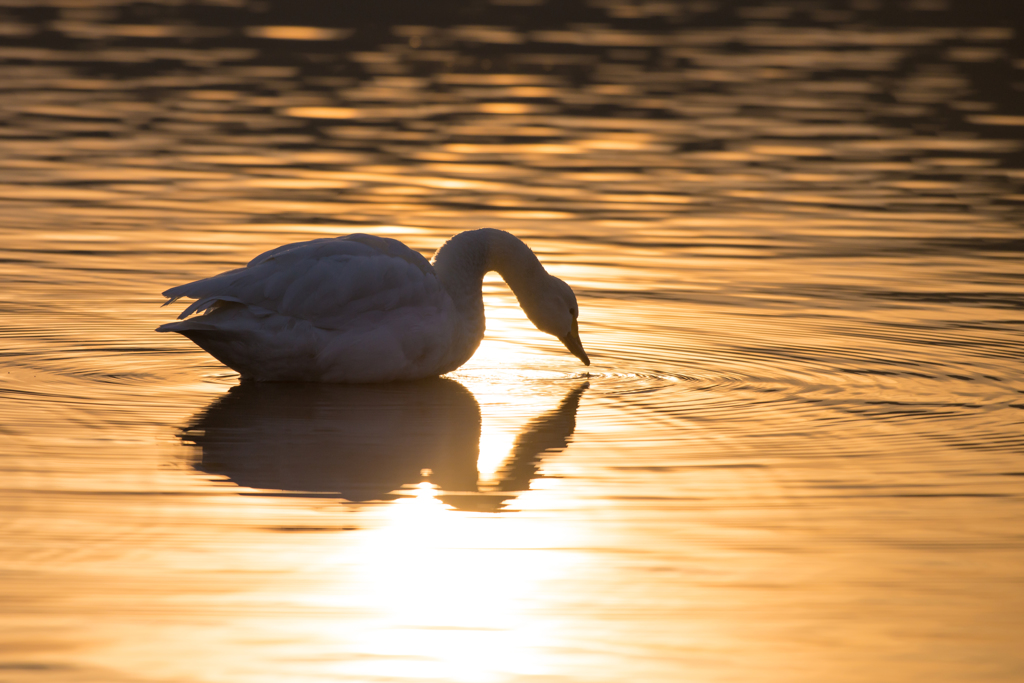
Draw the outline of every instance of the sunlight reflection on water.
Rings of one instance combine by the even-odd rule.
[[[592,2],[561,12],[541,2],[494,2],[483,18],[449,15],[448,4],[404,6],[403,23],[328,21],[305,3],[0,3],[0,242],[0,434],[1,677],[14,681],[306,680],[585,681],[1017,681],[1021,673],[1022,466],[1021,132],[1019,35],[979,8],[897,10],[861,2],[845,5]],[[485,279],[489,332],[474,359],[444,380],[414,388],[237,387],[237,376],[190,344],[151,331],[178,312],[160,308],[162,289],[237,266],[277,244],[358,231],[398,238],[429,256],[451,233],[484,226],[515,231],[578,293],[588,369],[531,326],[500,278]]]

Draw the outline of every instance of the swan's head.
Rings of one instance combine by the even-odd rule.
[[[581,360],[588,367],[590,362],[580,339],[577,319],[579,311],[575,295],[570,287],[563,281],[548,274],[540,285],[534,288],[528,301],[520,301],[526,315],[539,330],[557,337],[571,353]]]

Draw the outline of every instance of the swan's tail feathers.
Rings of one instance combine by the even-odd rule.
[[[215,296],[206,298],[195,302],[185,309],[178,317],[178,321],[164,324],[155,329],[159,332],[175,331],[187,335],[185,331],[220,331],[225,329],[223,325],[224,321],[222,317],[206,315],[199,315],[185,320],[194,313],[201,314],[205,313],[216,314],[222,309],[229,309],[236,306],[236,310],[243,310],[258,318],[271,314],[271,311],[255,306],[248,306],[234,297]]]
[[[223,364],[237,371],[244,377],[251,377],[254,365],[240,350],[244,350],[249,341],[244,333],[238,331],[219,329],[199,318],[165,324],[156,328],[156,332],[176,332],[182,334]]]
[[[202,312],[212,307],[218,300],[229,301],[240,301],[236,298],[222,294],[233,285],[244,272],[246,268],[239,268],[216,276],[173,287],[164,291],[162,295],[168,299],[163,306],[171,304],[182,298],[197,299],[178,318],[182,319],[197,312]]]
[[[203,322],[201,318],[196,318],[188,320],[181,320],[163,324],[157,327],[155,331],[160,332],[177,332],[189,338],[195,333],[202,333],[215,332],[219,331],[217,327],[208,323]]]
[[[196,336],[215,337],[238,339],[238,334],[252,332],[249,325],[273,314],[270,310],[259,307],[245,304],[234,297],[222,296],[211,296],[195,302],[182,313],[177,321],[164,324],[155,329],[159,332],[178,332],[188,337],[204,348],[207,348],[196,340]],[[194,313],[202,314],[186,319]]]
[[[191,304],[178,316],[177,320],[182,320],[194,314],[200,314],[216,308],[220,305],[228,303],[245,303],[237,297],[221,295],[212,295],[208,296],[198,295],[201,297]],[[193,296],[189,294],[172,294],[162,306],[170,305],[183,296]],[[163,296],[167,296],[174,290],[167,290]]]
[[[183,320],[189,316],[195,314],[201,314],[228,304],[245,304],[242,300],[236,297],[220,295],[212,295],[197,300],[187,307],[178,317],[179,320]]]
[[[196,286],[205,283],[205,279],[170,288],[162,292],[162,296],[167,297],[168,301],[163,305],[168,305],[183,297],[197,298],[195,292],[201,288]]]

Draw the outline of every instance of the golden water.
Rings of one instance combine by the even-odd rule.
[[[1019,681],[1024,674],[1024,413],[1021,114],[1011,99],[1024,70],[1012,30],[996,25],[944,27],[924,8],[902,26],[873,23],[871,11],[786,3],[714,13],[710,3],[594,3],[586,22],[519,26],[523,3],[497,3],[495,22],[391,26],[372,41],[357,27],[306,26],[230,2],[208,16],[191,5],[55,2],[43,8],[0,1],[0,681],[359,681]],[[529,324],[500,280],[487,279],[488,335],[472,362],[438,382],[380,387],[238,386],[237,376],[182,338],[152,332],[180,309],[160,309],[163,289],[231,268],[280,243],[358,231],[398,238],[429,256],[452,233],[487,225],[522,236],[578,294],[589,370]]]

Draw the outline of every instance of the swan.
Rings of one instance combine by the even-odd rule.
[[[579,338],[577,301],[570,286],[547,272],[529,246],[508,232],[486,228],[458,233],[438,249],[431,262],[398,240],[365,234],[317,239],[280,246],[256,257],[244,267],[165,290],[166,306],[183,297],[195,299],[180,315],[178,321],[160,325],[155,331],[181,333],[244,378],[259,381],[305,381],[339,383],[372,383],[420,379],[444,374],[461,366],[474,354],[484,335],[485,321],[482,288],[483,274],[496,270],[511,288],[526,315],[539,330],[557,337],[585,365],[591,364]]]

